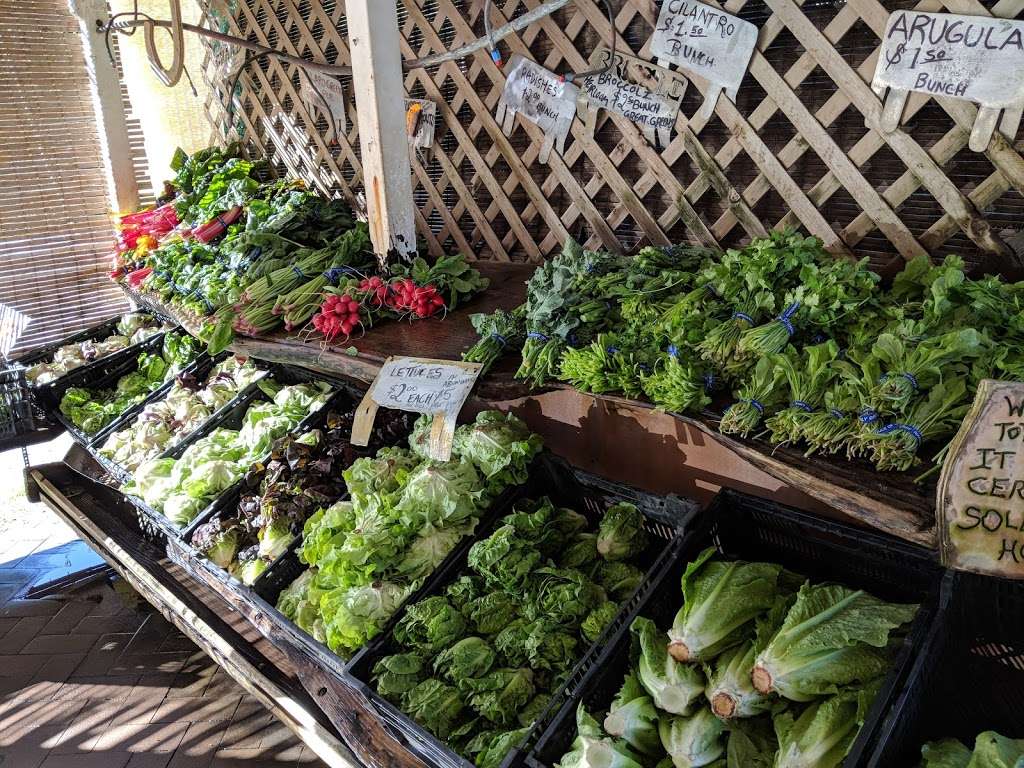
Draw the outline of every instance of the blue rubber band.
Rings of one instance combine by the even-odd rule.
[[[497,333],[493,333],[489,335],[494,339],[503,347],[507,346],[507,340],[501,335]]]
[[[845,418],[847,414],[843,411],[835,408],[830,408],[828,412],[832,416],[838,419]]]
[[[866,425],[869,425],[879,420],[880,420],[880,414],[872,409],[864,409],[859,416],[860,422]]]
[[[824,342],[828,339],[824,334],[818,333],[811,340],[812,345],[820,344]]]
[[[760,415],[763,415],[765,410],[764,405],[754,398],[750,398],[744,402],[747,402],[757,410]]]
[[[707,392],[711,392],[713,390],[715,383],[715,378],[714,374],[710,373],[705,373],[702,378],[704,383],[705,389]]]
[[[549,337],[541,333],[537,332],[530,332],[527,334],[527,338],[547,342]]]
[[[899,423],[895,423],[884,426],[878,430],[877,434],[882,435],[888,435],[897,432],[904,432],[908,434],[914,439],[915,445],[920,445],[923,440],[923,434],[919,429],[911,425]]]
[[[306,279],[306,276],[301,269],[297,266],[293,266],[292,270],[295,275],[300,279]]]
[[[813,412],[814,408],[805,401],[801,400],[795,400],[791,403],[791,407],[799,409],[809,413]]]
[[[674,344],[670,344],[667,349],[668,355],[674,358],[678,358],[679,354],[679,349]]]
[[[645,373],[649,373],[652,371],[651,370],[650,366],[645,363],[639,363],[637,367],[643,372]]]
[[[784,326],[787,331],[789,336],[793,336],[795,333],[795,329],[791,321],[791,319],[795,314],[799,308],[799,303],[793,303],[776,319]]]
[[[734,312],[733,319],[738,319],[743,320],[753,326],[754,322],[753,318],[749,315],[745,313],[741,312]]]
[[[608,346],[606,350],[609,355],[614,355],[618,353],[619,352],[619,348],[612,345],[613,346]]]
[[[721,298],[721,294],[717,290],[712,284],[706,284],[704,289],[714,297],[714,298],[719,299]]]
[[[912,384],[912,386],[915,391],[919,391],[919,384],[917,378],[912,374],[908,372],[904,372],[900,375]]]

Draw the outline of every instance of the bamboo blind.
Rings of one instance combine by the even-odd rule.
[[[723,7],[758,26],[759,43],[735,104],[723,97],[710,120],[697,118],[703,84],[690,82],[670,145],[656,149],[625,119],[601,111],[593,140],[586,136],[582,119],[575,120],[566,151],[545,165],[536,161],[542,138],[537,128],[519,118],[512,136],[505,138],[493,116],[505,79],[484,50],[468,59],[406,74],[407,93],[439,104],[435,151],[412,160],[419,230],[432,253],[457,250],[491,260],[539,260],[557,250],[570,233],[591,246],[629,251],[640,245],[688,241],[728,247],[775,227],[796,226],[823,239],[833,253],[870,258],[874,268],[890,273],[915,254],[961,253],[970,264],[1001,269],[1014,262],[1024,206],[1024,167],[1020,143],[998,135],[983,155],[966,148],[976,107],[968,102],[911,94],[900,130],[886,137],[866,127],[882,108],[869,86],[888,12],[907,8],[1016,18],[1024,11],[1024,0],[728,0]],[[323,190],[356,199],[360,183],[359,146],[350,86],[347,133],[334,142],[325,119],[301,101],[299,68],[264,58],[245,69],[230,130],[225,112],[226,85],[216,82],[207,113],[226,132],[241,132],[254,150],[265,154],[282,170],[301,176]],[[348,60],[344,3],[330,0],[236,0],[225,26],[252,40],[320,61],[344,63]],[[609,43],[609,22],[601,0],[575,0],[564,9],[501,43],[505,53],[525,53],[555,72],[584,70],[593,49]],[[455,48],[482,35],[482,0],[398,0],[405,59]],[[648,45],[660,4],[651,0],[612,0],[620,50],[650,59]],[[494,0],[495,26],[540,4],[540,0]]]
[[[105,276],[113,242],[107,188],[78,23],[70,14],[65,0],[0,0],[0,93],[4,94],[0,106],[0,302],[32,318],[14,352],[58,339],[126,309],[123,293]]]

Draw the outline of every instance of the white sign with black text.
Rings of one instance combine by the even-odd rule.
[[[496,111],[496,119],[502,126],[505,135],[511,135],[516,114],[538,125],[546,135],[537,160],[546,164],[553,148],[557,147],[559,154],[564,152],[566,142],[576,111],[580,89],[560,76],[515,53],[511,58],[506,68],[506,84]]]
[[[723,89],[733,102],[737,98],[739,86],[745,75],[757,41],[758,30],[753,24],[697,0],[664,0],[651,43],[651,50],[659,64],[671,63],[706,80],[709,85],[700,113],[704,117],[710,117]]]
[[[981,105],[970,139],[970,149],[980,152],[987,147],[1002,111],[1001,131],[1011,142],[1016,135],[1024,105],[1024,22],[997,18],[911,11],[895,11],[889,17],[872,84],[877,95],[885,100],[881,121],[881,129],[888,134],[898,127],[910,91],[945,97],[967,100]]]
[[[335,77],[317,70],[305,70],[301,85],[301,92],[307,108],[311,113],[320,112],[327,118],[335,137],[339,138],[346,132],[347,120],[344,89],[341,82]]]

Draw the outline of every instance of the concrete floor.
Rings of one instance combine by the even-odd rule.
[[[316,768],[324,764],[181,633],[119,581],[55,598],[28,600],[22,597],[30,586],[46,582],[101,560],[61,521],[42,505],[29,504],[22,493],[20,451],[0,453],[0,768]],[[67,447],[67,438],[29,449],[33,463],[60,459]]]

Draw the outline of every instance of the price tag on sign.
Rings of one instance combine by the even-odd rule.
[[[968,144],[974,152],[986,150],[1002,111],[1001,131],[1011,142],[1016,135],[1024,108],[1024,22],[997,18],[907,11],[896,11],[890,15],[872,83],[875,93],[885,100],[880,126],[883,132],[891,134],[898,127],[910,91],[971,101],[981,105]]]
[[[429,449],[430,457],[443,462],[450,460],[457,417],[477,380],[482,366],[477,363],[402,357],[390,357],[384,364],[359,406],[353,426],[351,442],[355,445],[367,446],[377,410],[381,407],[434,416]]]
[[[336,138],[340,138],[346,130],[347,120],[344,92],[342,84],[337,78],[323,72],[315,70],[305,70],[301,82],[301,92],[307,108],[311,112],[317,111],[325,114]]]
[[[506,68],[506,84],[496,112],[496,120],[501,124],[505,135],[511,135],[514,125],[515,116],[519,114],[539,126],[546,135],[538,157],[539,162],[547,163],[553,148],[557,147],[559,154],[564,153],[565,145],[576,111],[580,89],[549,70],[515,53]]]
[[[1024,580],[1024,383],[985,380],[979,385],[975,401],[951,444],[939,481],[937,503],[937,519],[943,564],[952,568]]]
[[[659,63],[668,62],[703,78],[710,84],[700,111],[701,117],[710,118],[722,90],[735,102],[757,41],[758,31],[754,25],[714,7],[694,0],[664,0],[651,43],[651,51]]]

